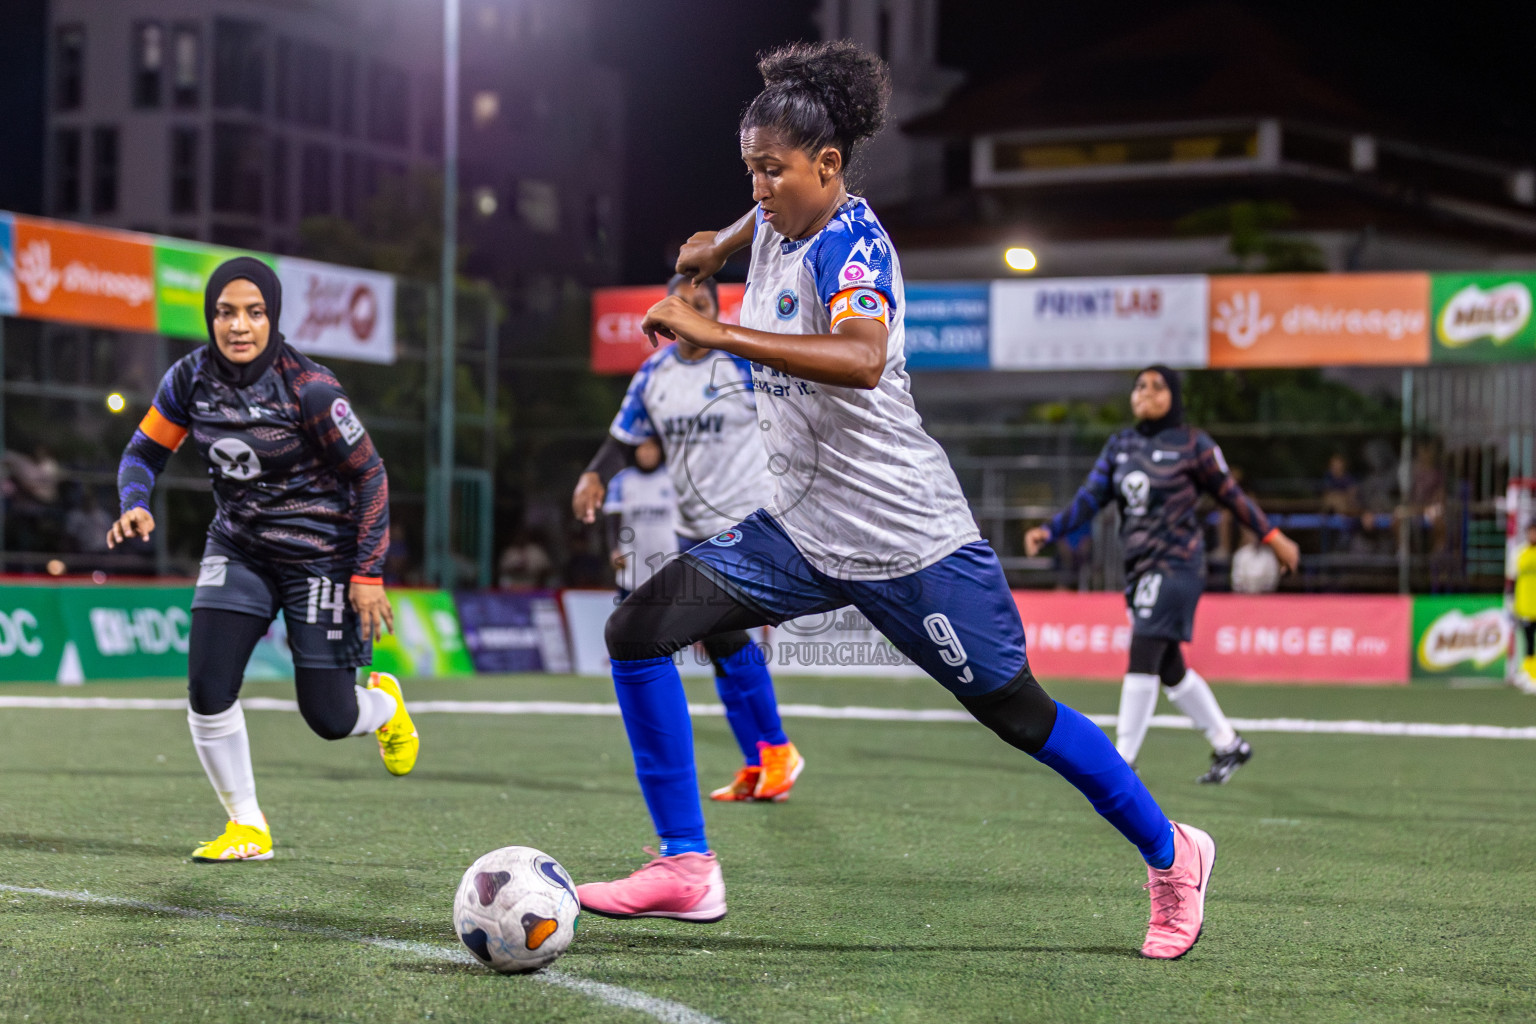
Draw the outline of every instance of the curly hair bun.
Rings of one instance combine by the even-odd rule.
[[[760,56],[758,67],[766,88],[750,103],[741,120],[741,131],[762,127],[780,133],[788,142],[814,154],[828,144],[841,150],[845,165],[851,160],[853,144],[877,134],[884,125],[890,88],[889,70],[883,60],[846,39],[815,43],[793,42]]]

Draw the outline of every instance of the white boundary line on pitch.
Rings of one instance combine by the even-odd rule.
[[[206,919],[346,941],[415,955],[422,958],[483,967],[481,963],[466,951],[421,942],[365,936],[334,929],[314,927],[225,913],[94,894],[87,891],[65,891],[0,884],[0,892],[40,896],[48,898],[136,909],[191,919]],[[582,978],[558,971],[548,969],[527,975],[531,980],[569,990],[618,1008],[642,1013],[666,1024],[722,1024],[717,1019],[685,1005],[618,986]]]
[[[1472,724],[1390,722],[1365,720],[1317,720],[1293,718],[1231,718],[1231,724],[1240,731],[1251,732],[1525,740],[1536,740],[1536,727],[1506,727]],[[558,715],[619,717],[618,704],[547,701],[417,701],[409,704],[412,714],[441,713],[506,715]],[[786,704],[779,706],[782,717],[847,720],[917,722],[974,722],[969,712],[952,709],[914,709]],[[0,708],[95,710],[186,710],[186,701],[179,699],[28,696],[0,696]],[[297,711],[296,701],[252,696],[241,701],[246,710]],[[1159,715],[1151,719],[1152,728],[1193,729],[1195,724],[1185,716]],[[723,717],[724,710],[721,704],[690,704],[690,713],[703,717]],[[1116,726],[1116,715],[1087,715],[1100,727]]]

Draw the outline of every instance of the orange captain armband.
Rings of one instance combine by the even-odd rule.
[[[889,326],[889,304],[884,294],[875,289],[864,287],[856,287],[842,290],[834,295],[828,305],[831,327],[835,328],[842,321],[851,318],[873,319]]]
[[[187,428],[176,424],[165,418],[153,404],[140,423],[138,429],[153,441],[174,452],[180,445],[188,433]]]
[[[1281,533],[1280,529],[1277,527],[1272,527],[1272,529],[1266,533],[1261,542],[1265,544],[1269,544],[1277,536]]]

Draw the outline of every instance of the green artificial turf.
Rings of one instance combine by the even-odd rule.
[[[728,882],[730,916],[718,925],[609,921],[586,915],[559,972],[682,1003],[721,1021],[1506,1021],[1536,1019],[1536,815],[1532,814],[1536,742],[1254,733],[1255,760],[1224,789],[1194,786],[1206,749],[1198,734],[1153,729],[1140,760],[1143,776],[1172,817],[1204,826],[1220,844],[1205,937],[1183,962],[1147,962],[1136,956],[1147,912],[1140,858],[1064,782],[974,724],[788,720],[809,765],[791,801],[781,805],[710,805],[705,812]],[[187,853],[223,825],[178,711],[0,710],[0,884],[77,891],[229,916],[190,918],[142,906],[105,905],[0,891],[0,1021],[647,1021],[569,989],[348,938],[367,935],[455,948],[449,909],[460,872],[480,853],[505,844],[536,845],[558,858],[579,881],[611,878],[638,867],[652,838],[618,718],[421,715],[422,762],[409,779],[387,776],[371,739],[324,743],[290,712],[248,712],[260,796],[278,843],[277,859],[263,864],[196,866]],[[1232,715],[1536,725],[1536,700],[1503,690],[1221,687],[1217,692]],[[521,677],[407,685],[408,698],[612,701],[603,681]],[[787,680],[778,685],[783,702],[957,708],[933,683]],[[723,718],[700,718],[695,727],[704,788],[726,782],[738,758]],[[4,686],[0,695],[177,696],[174,682],[73,688]],[[1113,712],[1115,686],[1059,684],[1052,693],[1087,712]],[[247,695],[286,696],[292,688],[253,684]]]

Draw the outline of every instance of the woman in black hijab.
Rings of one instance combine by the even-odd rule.
[[[267,263],[241,256],[217,267],[204,290],[209,345],[177,361],[165,375],[152,405],[122,454],[118,476],[122,515],[108,534],[108,546],[151,535],[156,525],[148,507],[155,480],[189,433],[209,470],[216,506],[197,582],[189,641],[189,720],[195,748],[230,818],[224,834],[193,851],[194,861],[264,860],[272,857],[272,834],[256,800],[247,733],[238,697],[245,665],[280,609],[284,612],[300,710],[312,730],[328,740],[374,732],[388,771],[401,776],[413,768],[419,743],[395,678],[374,672],[366,688],[356,685],[358,669],[372,662],[372,639],[393,622],[381,575],[388,530],[388,486],[384,466],[333,373],[287,345],[278,328],[283,300],[280,280]]]
[[[1112,501],[1118,506],[1132,634],[1117,723],[1116,747],[1133,766],[1154,711],[1160,683],[1173,703],[1202,729],[1213,746],[1212,767],[1196,781],[1221,785],[1251,757],[1251,746],[1234,731],[1205,680],[1185,664],[1180,645],[1191,640],[1194,613],[1205,582],[1204,529],[1197,512],[1201,494],[1209,494],[1269,545],[1284,568],[1294,572],[1299,562],[1298,546],[1275,527],[1232,477],[1220,449],[1205,432],[1185,426],[1180,376],[1160,363],[1138,373],[1130,396],[1135,425],[1112,436],[1070,506],[1025,535],[1026,554],[1034,557],[1046,543],[1078,529]]]

